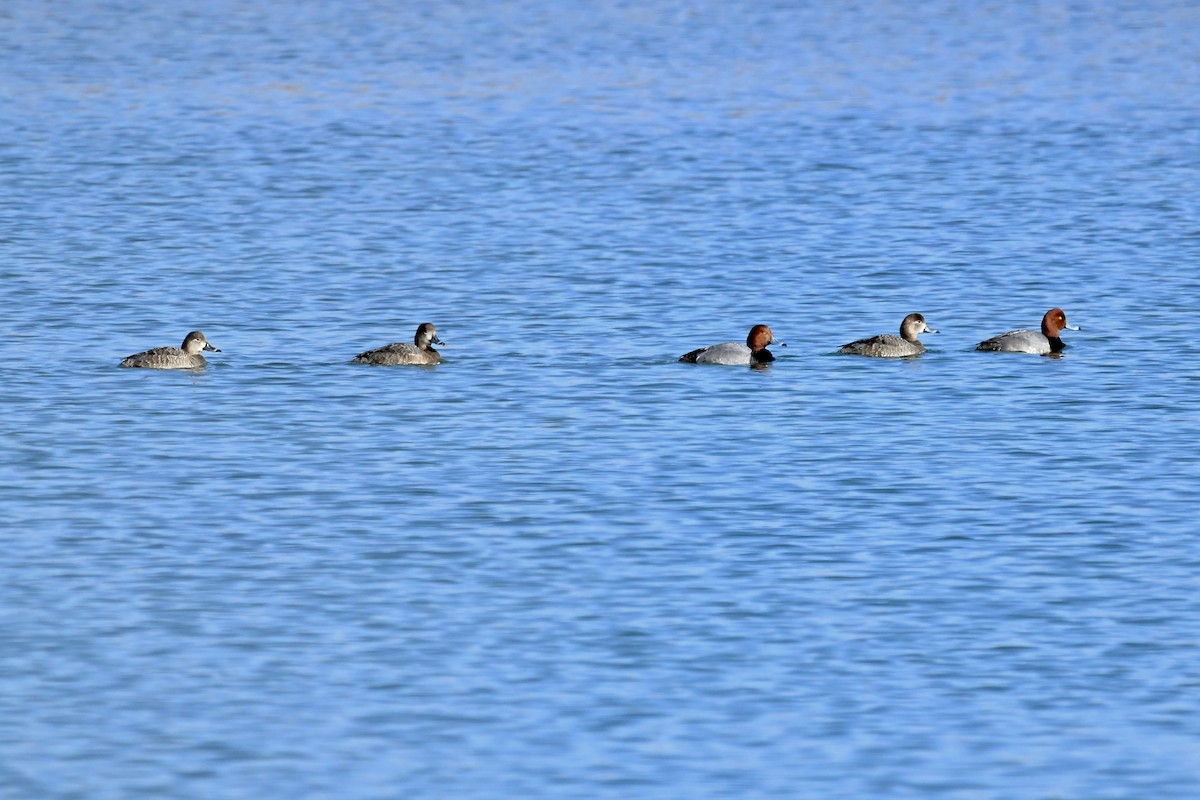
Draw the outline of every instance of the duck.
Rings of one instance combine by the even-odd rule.
[[[431,347],[431,343],[443,346],[446,344],[437,336],[436,327],[432,322],[420,323],[416,330],[413,343],[394,343],[360,353],[351,361],[358,363],[377,365],[434,365],[442,363],[440,353]]]
[[[1059,335],[1063,329],[1078,331],[1082,329],[1069,324],[1065,313],[1061,308],[1055,307],[1046,312],[1041,322],[1041,332],[1025,329],[1012,331],[988,339],[978,344],[975,350],[982,351],[1010,352],[1046,355],[1061,353],[1065,346]]]
[[[755,365],[768,363],[775,360],[774,356],[766,347],[773,344],[786,348],[786,344],[776,340],[769,326],[760,324],[752,327],[744,344],[733,342],[725,342],[693,350],[680,357],[677,361],[687,363],[705,363],[727,365]]]
[[[203,368],[206,364],[205,358],[201,355],[201,351],[222,352],[209,343],[201,331],[191,331],[185,337],[180,348],[167,346],[155,348],[126,357],[120,363],[120,367],[163,369],[190,369]]]
[[[900,326],[900,337],[893,334],[882,334],[857,340],[840,347],[839,353],[873,357],[891,358],[916,356],[924,353],[926,348],[918,339],[919,334],[924,332],[937,334],[938,331],[929,327],[921,313],[911,313],[904,318]]]

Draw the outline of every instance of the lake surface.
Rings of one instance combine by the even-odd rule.
[[[1200,8],[1193,2],[995,4],[714,2],[110,2],[15,0],[0,10],[0,636],[0,798],[891,798],[1139,800],[1200,797],[1200,317]],[[1056,305],[1077,325],[1061,358],[974,352],[980,339],[1037,323]],[[743,337],[758,322],[789,344],[766,370],[675,363],[682,352]],[[920,359],[889,361],[835,355],[839,344],[897,327],[914,310],[939,330]],[[447,343],[438,368],[373,368],[347,363],[357,352],[410,337],[427,320]],[[221,350],[197,373],[119,369],[122,356],[179,341],[196,328]]]

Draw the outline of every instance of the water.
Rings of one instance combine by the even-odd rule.
[[[1193,798],[1200,792],[1198,462],[1197,295],[1200,11],[1194,3],[1024,4],[545,3],[16,3],[1,12],[0,334],[0,798],[581,797]],[[1080,326],[1062,359],[975,353],[976,341],[1037,322],[1055,304]],[[789,344],[764,371],[676,364],[678,354],[744,334],[761,321]],[[913,310],[939,330],[922,358],[898,363],[833,355],[840,343],[894,329]],[[440,368],[370,368],[346,363],[358,351],[410,337],[428,319],[448,343]],[[222,349],[199,374],[120,369],[122,356],[179,341],[195,328]]]

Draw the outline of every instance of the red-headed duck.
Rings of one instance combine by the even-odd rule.
[[[706,363],[726,365],[754,365],[767,363],[773,361],[775,357],[766,349],[769,344],[786,345],[774,339],[771,329],[767,326],[759,324],[751,329],[744,345],[736,342],[726,342],[694,350],[680,357],[677,361],[689,363]]]
[[[1079,327],[1070,325],[1063,309],[1055,307],[1046,312],[1041,323],[1041,332],[1023,329],[1009,332],[986,340],[978,344],[976,349],[980,351],[1015,352],[1047,355],[1061,352],[1065,346],[1059,335],[1063,329],[1079,331]]]
[[[419,325],[416,331],[413,344],[403,343],[394,343],[364,352],[354,358],[352,362],[376,365],[433,365],[441,363],[440,354],[429,345],[432,343],[445,346],[443,341],[438,338],[434,324],[426,322]]]
[[[900,326],[900,337],[893,334],[882,334],[848,343],[839,349],[839,353],[873,357],[906,357],[919,355],[925,351],[925,346],[917,339],[921,332],[938,333],[938,331],[929,327],[921,313],[911,313],[906,316]]]
[[[192,369],[205,367],[206,361],[200,351],[221,352],[207,341],[205,335],[199,331],[192,331],[187,334],[180,348],[167,346],[155,348],[127,357],[120,362],[120,366],[125,367],[163,369]]]

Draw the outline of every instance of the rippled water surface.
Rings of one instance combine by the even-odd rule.
[[[1190,2],[1040,3],[498,2],[11,2],[0,11],[0,536],[0,798],[528,798],[1194,798],[1200,795],[1200,544],[1196,539],[1200,469],[1200,181],[1200,8]],[[981,338],[1037,323],[1055,305],[1079,325],[1061,358],[974,352]],[[678,364],[681,352],[743,336],[760,321],[789,344],[765,370]],[[913,310],[939,330],[920,359],[889,361],[835,355],[842,342],[895,328]],[[438,368],[373,368],[348,363],[358,351],[410,337],[428,319],[447,343]],[[119,369],[122,356],[179,341],[196,328],[222,350],[196,373]]]

